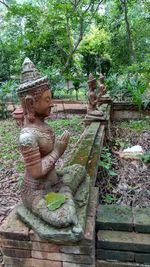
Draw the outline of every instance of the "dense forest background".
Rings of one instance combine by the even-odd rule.
[[[150,67],[150,0],[61,0],[28,0],[24,1],[8,0],[0,0],[0,96],[3,97],[7,93],[11,93],[14,97],[19,80],[19,76],[22,63],[26,56],[30,58],[41,72],[50,78],[54,94],[62,89],[67,91],[70,87],[70,80],[72,83],[72,87],[77,90],[84,86],[91,71],[97,78],[101,71],[106,77],[106,83],[111,95],[115,96],[119,93],[132,95],[134,101],[141,106],[142,97],[148,88]],[[146,97],[145,106],[150,101]]]

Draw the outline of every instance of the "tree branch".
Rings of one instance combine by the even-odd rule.
[[[68,39],[69,47],[71,51],[72,46],[71,41],[70,27],[69,24],[69,18],[66,14],[66,28]]]
[[[86,22],[84,26],[84,19],[85,17],[87,12],[94,7],[94,5],[95,1],[91,0],[90,0],[88,5],[82,14],[82,18],[81,16],[80,21],[79,36],[75,44],[74,45],[71,49],[69,54],[65,65],[63,69],[63,72],[67,69],[70,64],[72,57],[78,47],[80,43],[83,38],[83,35],[87,27],[92,20],[94,16],[98,10],[100,5],[103,1],[104,0],[100,0],[91,15],[90,18],[87,23]],[[80,0],[75,0],[75,2],[74,2],[76,5],[80,3]]]
[[[0,3],[4,5],[5,7],[9,8],[9,7],[4,1],[0,0]]]

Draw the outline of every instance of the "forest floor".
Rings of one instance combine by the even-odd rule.
[[[16,122],[11,119],[0,120],[0,225],[6,217],[15,206],[18,201],[20,201],[20,187],[24,174],[24,166],[22,157],[19,148],[18,139],[20,130],[18,126],[16,126]],[[76,147],[76,144],[79,142],[80,136],[84,130],[85,127],[83,121],[83,117],[81,116],[62,114],[51,115],[51,118],[47,120],[49,125],[54,129],[56,136],[61,135],[64,130],[68,130],[70,134],[69,144],[65,152],[62,157],[58,160],[57,164],[59,167],[63,167],[64,163],[69,160],[70,157]]]
[[[150,207],[150,123],[147,119],[145,120],[133,121],[118,123],[114,123],[112,126],[112,140],[104,146],[103,150],[97,182],[100,190],[100,203],[124,205],[136,207]],[[143,148],[144,154],[142,157],[140,155],[137,159],[133,157],[126,159],[119,156],[120,152],[127,148],[130,148],[135,145],[139,145]]]

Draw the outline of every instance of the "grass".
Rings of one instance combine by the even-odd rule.
[[[73,118],[69,119],[60,119],[53,121],[49,120],[48,123],[54,130],[56,135],[60,135],[64,132],[63,131],[67,129],[70,133],[71,134],[70,139],[70,143],[73,143],[77,141],[78,137],[79,136],[75,136],[78,134],[78,135],[82,133],[84,129],[84,126],[82,122],[82,118],[79,116],[74,116]]]
[[[147,118],[140,120],[131,120],[119,123],[119,127],[125,129],[129,129],[134,131],[139,132],[146,130],[149,130],[150,128],[150,119],[148,116]]]

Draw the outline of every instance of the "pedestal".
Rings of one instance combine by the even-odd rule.
[[[85,232],[83,237],[80,241],[76,242],[71,242],[67,240],[57,240],[57,242],[44,240],[40,238],[27,226],[18,219],[16,213],[16,208],[11,212],[0,228],[0,244],[2,248],[3,258],[6,267],[95,267],[95,221],[96,209],[98,201],[98,189],[93,187],[91,190],[90,199],[88,209]]]

